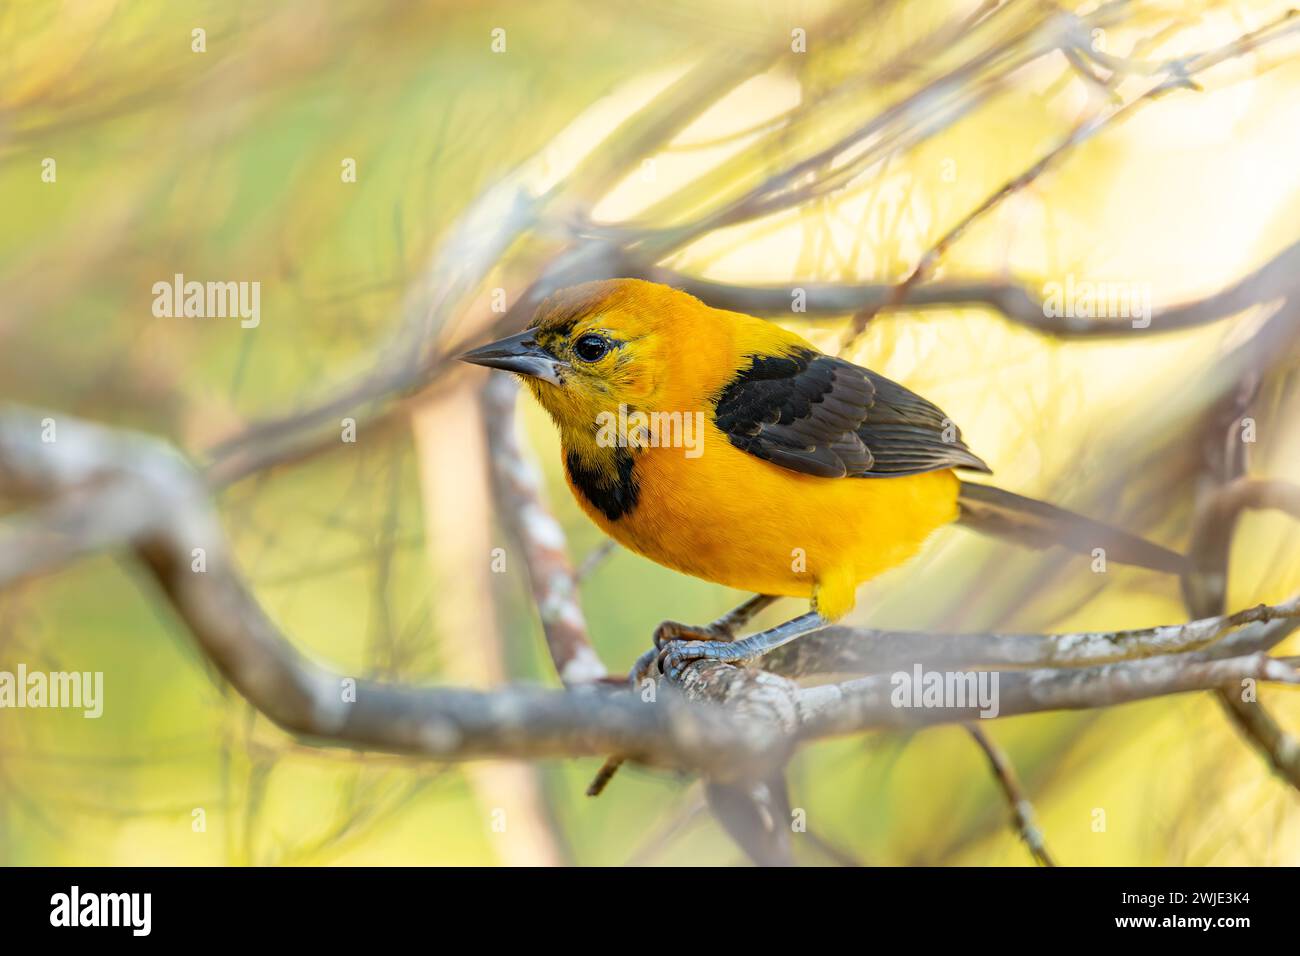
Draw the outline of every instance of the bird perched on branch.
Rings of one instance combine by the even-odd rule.
[[[1103,547],[1108,559],[1178,573],[1184,557],[1133,535],[1042,502],[957,478],[955,471],[991,471],[962,441],[960,430],[935,405],[884,376],[818,350],[796,334],[763,319],[713,308],[673,288],[640,280],[620,279],[587,283],[559,291],[540,306],[530,329],[460,356],[464,361],[517,373],[559,428],[568,485],[587,516],[622,545],[670,568],[758,595],[718,621],[700,627],[665,621],[638,670],[654,663],[673,676],[693,660],[749,661],[849,613],[858,585],[912,557],[934,530],[955,521],[1037,547],[1059,544],[1088,553]],[[810,598],[812,610],[779,626],[736,641],[735,631],[780,596]]]

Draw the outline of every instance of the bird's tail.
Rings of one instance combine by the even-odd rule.
[[[1185,556],[1123,530],[1050,504],[987,485],[962,482],[958,501],[960,509],[959,522],[979,532],[1006,539],[1028,547],[1043,548],[1058,545],[1083,554],[1091,554],[1100,547],[1108,560],[1174,574],[1181,574],[1189,567]]]

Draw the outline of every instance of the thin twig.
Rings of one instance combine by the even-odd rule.
[[[1291,34],[1300,29],[1300,20],[1295,20],[1295,11],[1288,11],[1282,17],[1263,28],[1213,50],[1168,61],[1161,72],[1162,79],[1128,102],[1108,112],[1094,116],[1079,124],[1055,146],[1019,174],[1001,185],[947,231],[920,258],[912,270],[895,287],[886,303],[856,312],[841,344],[841,354],[850,351],[873,317],[883,308],[897,308],[906,298],[912,288],[923,282],[950,247],[964,235],[972,225],[1011,196],[1025,189],[1070,152],[1109,126],[1127,117],[1142,105],[1178,88],[1195,88],[1190,77],[1226,60],[1257,48],[1263,44]],[[1068,327],[1074,320],[1066,318],[1062,321]]]
[[[1043,835],[1036,822],[1033,806],[1025,796],[1014,769],[1007,754],[977,725],[968,724],[964,727],[983,751],[1009,805],[1013,824],[1038,864],[1045,867],[1056,867],[1055,862],[1047,849]]]
[[[576,581],[580,583],[592,573],[617,549],[617,543],[612,539],[605,539],[588,553],[579,565],[574,575]]]

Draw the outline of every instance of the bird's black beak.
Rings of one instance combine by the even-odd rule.
[[[569,368],[568,363],[562,362],[534,341],[532,329],[486,345],[458,356],[460,361],[513,372],[543,380],[558,385],[564,384],[560,371]]]

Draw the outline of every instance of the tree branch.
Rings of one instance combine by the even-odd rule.
[[[97,547],[133,547],[147,566],[201,650],[257,709],[287,731],[320,743],[453,760],[492,756],[526,758],[620,754],[633,761],[698,771],[711,780],[752,785],[782,765],[798,741],[861,730],[969,721],[978,714],[970,707],[931,709],[895,707],[887,673],[805,689],[778,674],[701,661],[686,669],[677,688],[662,681],[654,703],[624,689],[578,688],[560,692],[518,687],[492,691],[412,687],[359,679],[329,671],[297,652],[263,611],[238,574],[201,478],[169,445],[144,436],[7,406],[0,414],[0,493],[17,500],[47,501],[53,506],[8,519],[0,527],[0,565],[9,584],[89,551],[89,546],[47,549],[23,567],[32,540],[70,534],[69,525],[42,523],[91,488],[112,490],[112,511],[81,506],[75,531]],[[978,652],[958,651],[959,660],[986,657],[988,649],[1011,648],[1023,664],[1022,647],[1054,648],[1049,659],[1074,665],[1099,659],[1093,647],[1124,646],[1127,640],[1149,652],[1158,633],[1161,647],[1203,646],[1206,636],[1237,627],[1210,650],[1105,664],[1000,672],[997,707],[1000,715],[1101,706],[1209,687],[1247,678],[1295,683],[1294,669],[1257,651],[1290,631],[1296,614],[1293,603],[1172,628],[1077,638],[973,636]],[[56,440],[42,441],[42,417],[58,426]]]
[[[482,394],[492,478],[499,515],[520,547],[554,666],[566,686],[603,679],[607,672],[589,639],[585,618],[578,601],[577,579],[567,552],[563,530],[543,501],[540,475],[523,454],[513,422],[518,386],[509,375],[489,376]]]
[[[1136,327],[1128,320],[1075,318],[1049,315],[1043,301],[1023,285],[999,279],[947,279],[911,284],[897,296],[898,285],[886,283],[835,283],[793,280],[782,285],[745,285],[711,281],[659,266],[638,267],[637,274],[688,292],[715,307],[790,320],[840,316],[857,312],[871,313],[901,309],[923,310],[983,306],[997,311],[1010,322],[1058,339],[1094,339],[1175,332],[1207,325],[1235,316],[1253,307],[1274,304],[1300,291],[1300,241],[1286,248],[1259,269],[1207,297],[1153,311],[1149,326]],[[796,288],[804,293],[804,310],[796,313],[792,307]]]
[[[43,416],[11,407],[0,410],[0,492],[23,498],[56,496],[96,482],[113,484],[118,495],[114,512],[86,511],[80,530],[99,546],[134,546],[201,650],[252,705],[283,729],[319,743],[452,760],[491,757],[597,756],[616,751],[640,762],[703,771],[723,778],[738,771],[765,773],[784,759],[790,742],[772,727],[739,722],[722,709],[692,705],[670,692],[660,695],[659,706],[647,706],[631,693],[592,689],[564,692],[518,687],[485,692],[447,688],[418,688],[359,679],[330,671],[305,658],[281,634],[240,579],[208,499],[207,487],[167,444],[140,435],[97,427],[66,416]],[[0,562],[9,584],[26,576],[19,567],[34,532],[30,514],[15,527],[10,519],[0,532]],[[42,416],[56,420],[57,440],[42,442]],[[42,560],[25,569],[29,573],[49,571],[51,563]],[[203,571],[195,570],[195,549],[202,549]],[[65,558],[85,552],[80,548],[63,550]]]
[[[1210,656],[1268,650],[1300,626],[1300,594],[1278,605],[1261,605],[1234,613],[1179,624],[1129,630],[1078,632],[1052,635],[983,633],[944,634],[843,627],[833,627],[814,633],[771,654],[765,663],[770,671],[791,677],[833,673],[867,673],[914,666],[957,667],[993,666],[1074,668],[1210,649]]]
[[[1249,656],[1207,660],[1186,656],[1171,656],[1067,670],[1045,669],[997,672],[996,718],[1055,710],[1069,710],[1105,707],[1187,691],[1212,689],[1243,680],[1300,683],[1294,668],[1261,652]],[[897,706],[894,701],[895,682],[891,675],[877,674],[840,683],[809,688],[800,694],[798,722],[802,739],[890,728],[912,728],[975,720],[981,716],[981,705],[927,708]]]

